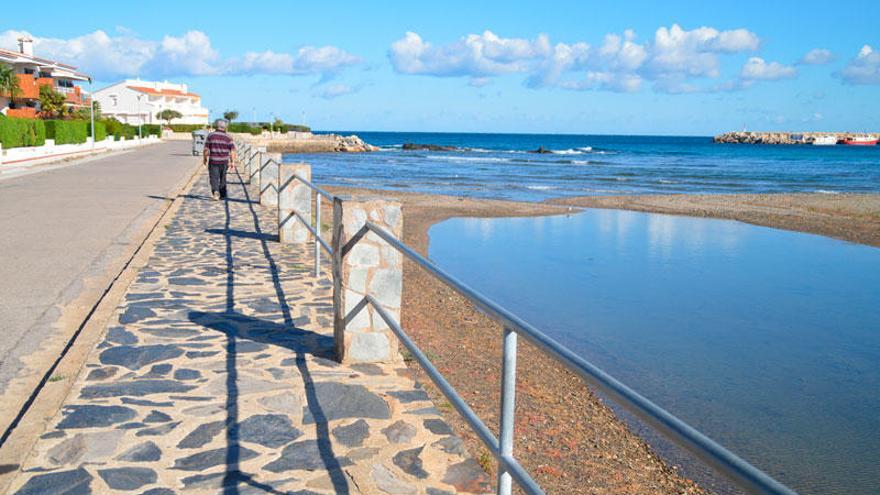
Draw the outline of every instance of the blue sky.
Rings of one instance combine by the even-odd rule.
[[[230,108],[240,111],[242,118],[279,116],[290,122],[302,121],[318,129],[428,131],[707,135],[733,129],[836,130],[880,130],[880,27],[875,2],[849,1],[845,7],[806,1],[675,2],[451,2],[300,3],[280,2],[237,3],[211,11],[204,2],[90,2],[72,10],[69,2],[40,2],[40,13],[22,2],[4,6],[0,29],[0,46],[11,48],[22,30],[35,37],[37,54],[72,63],[95,77],[97,88],[128,76],[187,82],[214,114]]]

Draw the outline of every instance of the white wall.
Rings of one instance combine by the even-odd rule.
[[[189,98],[178,98],[147,94],[127,87],[127,82],[122,82],[95,92],[95,100],[100,103],[102,113],[117,118],[120,122],[136,125],[144,123],[161,124],[166,123],[155,116],[164,109],[175,110],[183,114],[183,118],[171,120],[173,124],[196,124],[203,125],[208,123],[207,111],[197,103],[193,104]],[[191,114],[205,114],[205,116],[197,117]],[[141,97],[139,104],[137,96]]]

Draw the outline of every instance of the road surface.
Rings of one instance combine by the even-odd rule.
[[[0,331],[0,397],[15,378],[41,376],[57,353],[115,274],[119,272],[168,203],[164,198],[176,191],[191,175],[198,160],[190,154],[190,142],[169,142],[29,175],[0,180]]]

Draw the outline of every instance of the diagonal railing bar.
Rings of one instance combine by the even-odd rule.
[[[282,221],[282,225],[294,218],[303,223],[315,239],[316,276],[318,272],[320,249],[328,251],[334,264],[334,273],[341,273],[338,265],[367,234],[371,232],[444,284],[467,299],[504,328],[502,366],[500,439],[496,437],[412,340],[390,313],[371,295],[366,295],[342,318],[346,326],[368,306],[373,308],[489,450],[498,463],[498,494],[509,495],[513,481],[531,495],[545,493],[513,455],[517,338],[520,334],[530,343],[577,375],[588,384],[600,390],[635,416],[648,423],[749,493],[780,495],[798,495],[794,491],[777,481],[599,368],[566,348],[539,330],[445,271],[382,228],[368,221],[343,244],[335,238],[341,216],[334,214],[334,243],[338,252],[320,236],[321,222],[320,200],[323,196],[333,202],[334,210],[341,200],[296,173],[276,190],[281,191],[297,179],[315,192],[315,226],[295,210]]]

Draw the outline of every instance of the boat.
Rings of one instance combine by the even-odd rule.
[[[827,135],[823,136],[818,136],[814,138],[812,144],[818,146],[832,146],[837,144],[838,140],[837,136],[831,135]]]
[[[854,136],[848,137],[844,139],[843,144],[847,145],[864,146],[872,146],[877,145],[878,141],[880,141],[880,138],[875,137],[867,135],[861,136]]]

